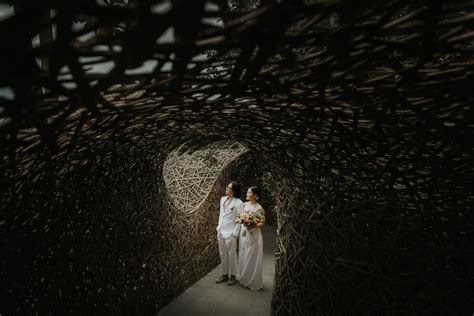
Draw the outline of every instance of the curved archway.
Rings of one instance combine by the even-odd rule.
[[[188,214],[194,213],[207,198],[221,171],[234,160],[246,152],[246,148],[238,143],[230,143],[222,142],[213,144],[197,151],[190,152],[189,150],[184,152],[181,147],[174,150],[169,154],[163,166],[164,174],[164,181],[171,199],[176,208]]]
[[[165,289],[167,266],[150,270],[148,251],[167,223],[154,224],[169,206],[162,179],[151,180],[146,170],[160,171],[170,146],[187,138],[238,139],[270,165],[278,188],[279,250],[273,314],[340,313],[458,312],[469,309],[470,246],[472,190],[467,186],[472,172],[472,149],[464,140],[472,138],[472,54],[468,22],[471,6],[459,4],[389,2],[356,4],[351,2],[317,3],[309,8],[295,3],[268,4],[236,19],[217,4],[212,10],[197,0],[186,7],[176,1],[169,13],[155,13],[148,2],[129,9],[108,10],[90,3],[85,7],[49,1],[48,5],[57,9],[58,38],[55,44],[27,50],[32,32],[28,27],[39,29],[48,21],[48,8],[40,10],[25,3],[17,16],[1,21],[8,63],[2,60],[3,77],[12,94],[2,102],[2,176],[7,188],[2,194],[2,240],[5,257],[1,274],[7,285],[3,291],[10,311],[48,311],[45,300],[58,311],[124,310],[151,313],[160,303],[151,293]],[[85,41],[69,27],[76,13],[93,14],[98,32]],[[81,66],[112,61],[115,70],[104,74],[91,73]],[[224,27],[202,25],[201,19],[217,12],[227,18]],[[155,60],[160,66],[145,74],[126,71],[149,59]],[[172,25],[177,36],[174,44],[156,44],[156,40]],[[111,32],[113,24],[130,20],[130,26],[119,38]],[[34,57],[48,55],[51,68],[38,68]],[[17,33],[8,32],[10,23],[20,27]],[[175,25],[178,19],[189,22],[186,26]],[[203,52],[216,50],[203,60]],[[77,87],[71,88],[64,84],[73,81]],[[121,260],[110,261],[110,253]],[[90,305],[78,305],[87,298]],[[80,59],[93,56],[99,61]],[[111,86],[117,79],[123,84]]]

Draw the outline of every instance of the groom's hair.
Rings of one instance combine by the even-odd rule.
[[[230,182],[232,185],[233,196],[240,199],[241,197],[241,187],[239,183],[240,182],[232,181]]]

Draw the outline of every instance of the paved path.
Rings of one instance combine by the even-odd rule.
[[[264,288],[259,291],[252,291],[242,287],[238,283],[232,287],[225,284],[215,284],[215,279],[221,274],[220,265],[213,270],[158,312],[157,316],[182,316],[194,315],[219,316],[263,316],[270,315],[270,308],[273,288],[274,266],[274,253],[276,237],[276,231],[275,227],[267,226],[262,227],[264,247],[263,272],[263,278]]]

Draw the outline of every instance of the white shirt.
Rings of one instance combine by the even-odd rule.
[[[236,216],[242,212],[243,207],[243,203],[240,199],[236,198],[229,199],[225,196],[221,198],[220,203],[219,220],[217,228],[218,234],[220,233],[224,238],[228,238],[232,236],[238,237],[240,230],[240,224],[235,224],[234,219],[235,221]]]

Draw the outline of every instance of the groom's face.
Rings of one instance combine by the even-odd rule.
[[[226,188],[226,195],[229,197],[233,197],[232,183],[229,183]]]

